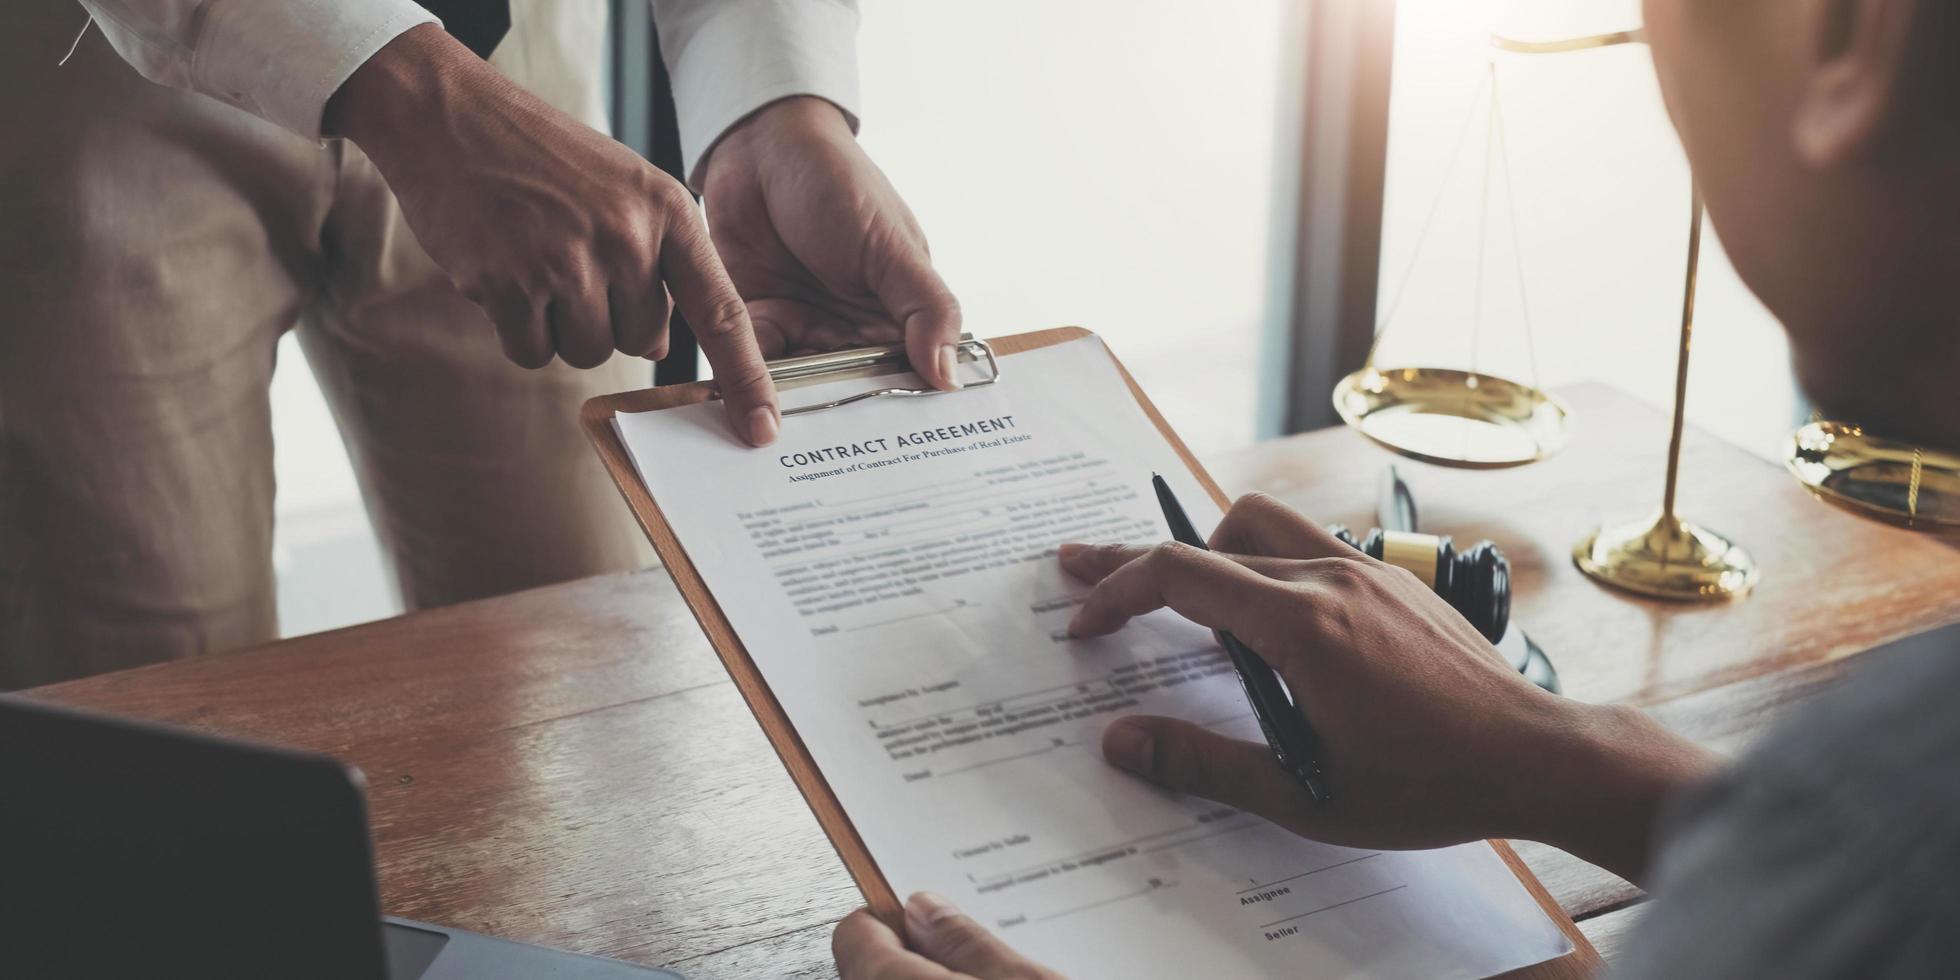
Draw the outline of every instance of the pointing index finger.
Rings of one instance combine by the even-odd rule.
[[[1179,544],[1167,542],[1109,572],[1091,592],[1068,627],[1071,635],[1081,637],[1102,636],[1113,632],[1133,618],[1166,606],[1200,626],[1239,633],[1257,632],[1260,624],[1249,616],[1254,593],[1278,586],[1274,581],[1224,556]]]
[[[773,383],[755,337],[748,310],[719,259],[699,218],[690,212],[687,218],[669,227],[661,258],[662,273],[678,310],[692,328],[711,367],[734,429],[751,445],[760,446],[774,442],[780,430],[781,416]]]
[[[1075,577],[1092,584],[1100,582],[1119,568],[1147,554],[1149,549],[1143,546],[1120,544],[1084,544],[1068,543],[1058,547],[1057,558],[1063,569]]]

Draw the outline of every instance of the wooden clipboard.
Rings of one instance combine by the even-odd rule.
[[[642,480],[612,421],[615,414],[664,410],[714,399],[713,382],[694,383],[597,397],[584,403],[580,421],[625,499],[737,687],[865,898],[871,911],[904,935],[902,906],[820,769]],[[1574,953],[1504,975],[1537,980],[1578,980],[1594,976],[1602,966],[1600,958],[1587,939],[1505,841],[1488,842],[1574,946]],[[1142,409],[1221,510],[1231,503],[1113,354],[1112,360]],[[1092,336],[1092,331],[1079,327],[1061,327],[992,339],[986,343],[999,358]],[[805,384],[853,376],[845,374],[828,378],[812,377]]]

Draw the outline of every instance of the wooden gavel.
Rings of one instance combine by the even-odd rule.
[[[1504,636],[1510,618],[1510,595],[1509,562],[1494,543],[1484,540],[1458,553],[1451,537],[1412,532],[1372,530],[1360,541],[1344,526],[1332,525],[1327,529],[1341,541],[1378,560],[1408,570],[1442,597],[1493,644]]]

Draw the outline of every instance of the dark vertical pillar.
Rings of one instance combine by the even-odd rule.
[[[1338,422],[1329,400],[1335,382],[1362,365],[1374,335],[1394,25],[1393,0],[1314,0],[1296,26],[1304,61],[1297,75],[1297,181],[1281,188],[1282,203],[1291,191],[1293,234],[1280,236],[1274,314],[1268,352],[1279,364],[1266,383],[1280,386],[1265,398],[1266,433],[1306,431]]]
[[[648,0],[610,0],[611,111],[614,136],[674,177],[685,182],[676,111],[667,69],[660,55],[657,28],[652,19]],[[696,380],[699,376],[698,344],[683,320],[677,316],[670,326],[670,351],[668,357],[655,367],[655,382],[661,385]]]

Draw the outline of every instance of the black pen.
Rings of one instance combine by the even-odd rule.
[[[1221,630],[1216,635],[1233,664],[1265,738],[1279,766],[1296,776],[1314,799],[1323,802],[1330,800],[1316,750],[1318,739],[1271,667],[1229,632]],[[1191,523],[1167,482],[1160,474],[1153,474],[1153,484],[1174,541],[1203,550],[1210,550]]]

